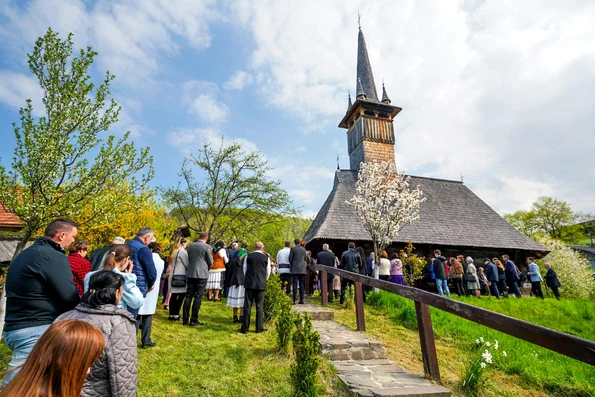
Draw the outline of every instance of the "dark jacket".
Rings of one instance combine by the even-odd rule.
[[[266,282],[268,278],[268,270],[269,258],[267,254],[259,251],[255,251],[247,255],[246,260],[246,270],[244,278],[244,285],[246,289],[266,290]]]
[[[148,290],[152,288],[155,283],[157,274],[156,273],[156,268],[154,264],[151,250],[137,237],[127,243],[132,252],[130,258],[134,263],[132,272],[137,276],[137,286],[145,297],[148,291]]]
[[[508,259],[505,263],[505,271],[506,279],[512,282],[515,282],[520,279],[520,277],[517,271],[516,266],[513,261],[509,260]]]
[[[366,271],[366,275],[372,277],[373,275],[374,268],[375,264],[375,258],[368,256],[365,261],[366,267],[365,265]]]
[[[94,325],[102,331],[106,340],[105,350],[93,364],[83,386],[82,397],[102,397],[106,396],[121,397],[132,397],[137,395],[138,364],[135,320],[129,312],[110,304],[93,307],[84,304],[80,304],[73,310],[58,317],[55,322],[74,319],[87,322]]]
[[[360,269],[364,266],[361,257],[357,251],[350,249],[342,253],[341,260],[339,267],[342,269],[352,272],[359,273]]]
[[[212,247],[204,242],[202,241],[197,241],[187,247],[189,262],[187,274],[187,278],[208,279],[209,275],[209,270],[213,263]]]
[[[434,274],[436,279],[439,279],[443,280],[447,279],[446,268],[446,258],[443,256],[439,256],[434,259]]]
[[[561,285],[560,281],[559,280],[555,271],[550,267],[547,271],[545,275],[545,277],[546,283],[548,287],[560,287]]]
[[[40,237],[34,243],[19,254],[12,262],[8,270],[5,286],[7,299],[5,331],[9,331],[50,324],[61,314],[74,308],[79,302],[80,298],[74,282],[69,262],[60,245],[46,237]]]
[[[289,259],[290,265],[290,269],[291,274],[306,274],[306,249],[300,245],[296,245],[290,249]]]
[[[489,262],[486,267],[485,272],[484,272],[487,279],[491,282],[496,282],[496,284],[499,280],[498,270],[496,266],[491,262]]]
[[[114,246],[111,244],[107,246],[100,248],[94,250],[89,259],[89,263],[90,261],[92,266],[91,271],[95,271],[99,270],[102,266],[105,259]]]
[[[228,285],[229,287],[238,286],[244,286],[243,260],[244,258],[240,259],[240,258],[237,254],[229,263],[229,272],[224,279],[229,280]]]
[[[317,254],[316,261],[317,264],[332,267],[334,268],[336,257],[332,252],[323,250]],[[327,273],[327,280],[331,280],[335,277],[334,276],[333,274]]]

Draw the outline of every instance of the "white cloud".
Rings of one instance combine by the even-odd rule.
[[[33,77],[10,71],[0,70],[0,101],[12,107],[17,108],[25,107],[27,99],[32,99],[33,113],[38,116],[44,114],[45,110],[41,101],[43,93],[37,80]]]
[[[231,113],[229,108],[223,103],[217,100],[219,90],[217,85],[211,82],[197,81],[186,81],[183,85],[182,103],[186,105],[189,112],[194,114],[204,121],[210,124],[222,123],[228,120]]]
[[[252,75],[244,71],[239,70],[234,73],[223,85],[224,90],[231,90],[242,91],[246,86],[251,84],[253,80]]]
[[[166,139],[169,145],[179,150],[183,155],[187,156],[194,153],[201,148],[206,143],[210,144],[214,149],[218,149],[222,143],[225,148],[235,143],[240,144],[245,151],[255,152],[253,151],[260,151],[255,143],[246,139],[242,138],[231,139],[223,136],[219,130],[211,127],[205,128],[182,128],[171,131],[166,134]]]
[[[592,179],[592,169],[584,164],[595,150],[592,114],[595,104],[595,2],[542,3],[537,1],[421,2],[412,1],[393,3],[350,0],[339,2],[277,2],[271,1],[244,2],[238,12],[238,19],[253,32],[256,45],[250,61],[250,71],[257,78],[264,102],[296,116],[304,131],[326,131],[340,120],[346,109],[346,92],[355,90],[358,9],[363,11],[362,22],[376,83],[384,79],[392,103],[404,109],[395,120],[397,165],[410,173],[457,180],[462,173],[467,184],[502,213],[527,207],[538,195],[551,195],[571,202],[576,210],[595,211],[595,185],[583,182]],[[322,144],[324,139],[310,141],[315,145]],[[310,12],[315,3],[318,12]],[[328,181],[325,195],[331,190]]]

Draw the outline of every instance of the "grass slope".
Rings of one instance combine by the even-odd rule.
[[[166,312],[160,309],[154,318],[152,340],[157,343],[156,347],[149,349],[139,349],[139,397],[187,396],[293,396],[293,391],[290,381],[289,370],[292,360],[276,352],[275,333],[271,326],[268,332],[257,334],[253,332],[244,335],[237,332],[239,326],[231,321],[231,308],[226,307],[224,301],[218,302],[203,301],[199,319],[207,325],[192,328],[183,326],[179,323],[168,322]],[[336,377],[334,369],[328,360],[323,359],[319,368],[320,380],[320,395],[329,397],[345,395],[345,390]],[[0,348],[0,364],[2,369],[6,368],[10,359],[10,351],[2,344]],[[255,324],[252,318],[252,330]]]
[[[481,336],[490,341],[499,340],[500,350],[505,350],[509,355],[489,371],[491,382],[483,394],[487,396],[540,396],[545,395],[568,396],[595,396],[595,367],[588,365],[442,311],[431,309],[431,313],[443,383],[457,395],[462,394],[456,385],[466,362],[471,355],[475,339]],[[366,325],[369,333],[384,343],[391,358],[413,372],[423,373],[423,368],[414,306],[413,302],[390,293],[382,293],[369,296],[366,308]],[[595,340],[595,308],[592,302],[547,299],[543,301],[531,298],[498,300],[484,297],[480,299],[472,298],[460,298],[462,301],[587,339]],[[352,311],[342,310],[336,303],[329,305],[336,310],[336,321],[355,328],[355,316]]]

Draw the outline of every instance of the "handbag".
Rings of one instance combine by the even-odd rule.
[[[182,287],[186,287],[186,275],[184,274],[179,274],[177,275],[173,274],[172,277],[171,283],[171,287],[178,287],[176,288]],[[175,270],[175,265],[178,257],[179,251],[176,253],[176,257],[173,263],[174,263],[174,268]]]

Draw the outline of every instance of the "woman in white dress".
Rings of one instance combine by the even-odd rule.
[[[208,279],[206,289],[209,301],[213,300],[218,301],[220,300],[219,296],[221,289],[221,276],[224,271],[225,273],[225,264],[229,262],[227,255],[224,242],[218,242],[215,246],[212,253],[213,257],[213,263],[209,271]]]
[[[244,282],[243,261],[247,254],[247,249],[241,248],[238,252],[237,256],[232,260],[229,269],[229,287],[230,287],[227,298],[227,305],[233,309],[233,323],[243,322],[243,310],[245,293]],[[237,316],[239,311],[239,317]]]
[[[137,320],[137,330],[141,329],[141,344],[143,348],[147,348],[155,346],[155,343],[151,340],[152,318],[156,310],[159,293],[159,288],[154,288],[148,292],[144,299],[144,302],[138,313]],[[155,242],[152,242],[147,246],[151,249],[153,261],[156,269],[156,280],[160,279],[164,269],[164,262],[159,254],[161,250],[159,244]]]

